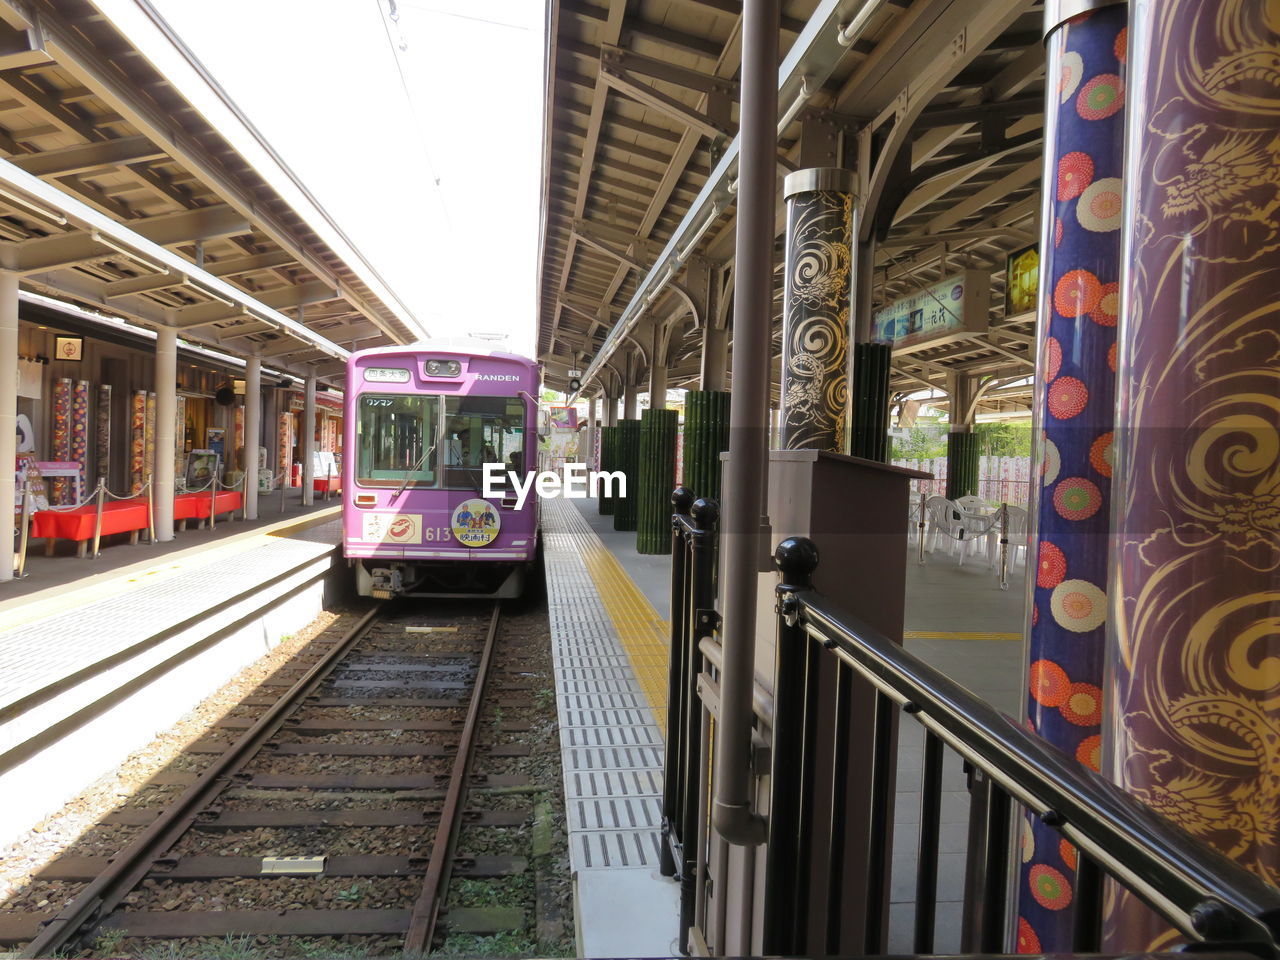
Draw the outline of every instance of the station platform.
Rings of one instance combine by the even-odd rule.
[[[548,500],[543,507],[549,609],[556,662],[572,864],[577,876],[580,947],[587,956],[650,956],[673,951],[679,886],[657,872],[666,696],[670,557],[637,554],[634,533],[614,531],[611,517],[599,515],[594,500]],[[1026,571],[1022,564],[1011,568],[1008,590],[1000,590],[997,574],[982,559],[961,565],[941,553],[930,555],[922,566],[912,550],[906,573],[905,647],[1013,717],[1020,716],[1025,692],[1022,638]],[[890,921],[890,953],[912,952],[915,865],[923,739],[919,726],[905,723],[900,730]],[[945,761],[939,870],[937,950],[958,951],[969,794],[958,757],[949,753]]]
[[[215,544],[222,544],[246,533],[257,532],[282,522],[300,520],[337,506],[342,502],[336,497],[327,502],[319,495],[311,505],[302,505],[300,488],[289,488],[283,500],[277,491],[259,498],[259,520],[244,521],[238,509],[233,516],[219,514],[212,529],[206,522],[202,529],[189,520],[186,529],[177,531],[172,540],[147,543],[145,530],[137,544],[130,544],[126,533],[103,538],[98,558],[77,558],[74,543],[57,540],[55,556],[46,556],[44,539],[33,539],[29,542],[24,577],[0,584],[0,619],[8,611],[30,604],[42,591],[77,589],[104,575],[114,577],[132,568],[143,570],[193,549],[203,550]]]
[[[346,581],[335,568],[341,531],[340,506],[335,502],[252,522],[220,523],[215,530],[187,530],[171,542],[105,549],[97,562],[59,555],[32,565],[30,578],[0,587],[0,766],[0,789],[6,797],[6,814],[0,827],[0,846],[75,795],[77,790],[119,763],[136,746],[167,727],[252,660],[316,617]]]
[[[592,957],[677,956],[679,884],[659,874],[659,856],[664,753],[663,732],[666,706],[668,627],[621,561],[627,551],[611,551],[586,520],[594,511],[595,501],[552,499],[543,502],[542,517],[549,614],[555,670],[571,868],[574,875],[579,955]]]

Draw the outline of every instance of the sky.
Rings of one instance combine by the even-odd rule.
[[[544,5],[540,0],[396,0],[393,20],[388,0],[151,0],[153,4],[432,336],[504,333],[506,348],[529,355],[533,352],[541,155]]]

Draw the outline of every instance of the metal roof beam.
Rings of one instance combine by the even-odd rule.
[[[779,101],[780,120],[797,102],[802,104],[807,92],[820,89],[849,47],[869,25],[887,0],[866,0],[858,6],[846,0],[820,0],[816,10],[779,67]],[[708,217],[716,218],[732,198],[727,185],[737,170],[739,142],[736,137],[728,146],[693,203],[675,230],[651,269],[639,282],[634,294],[590,364],[583,379],[584,387],[595,376],[640,318],[649,303],[675,275],[681,264],[680,254],[696,235],[705,233]],[[660,208],[652,214],[655,219],[661,214]],[[854,24],[847,32],[841,26]]]
[[[164,246],[248,232],[250,224],[237,212],[224,204],[146,219],[131,225],[137,234],[154,243]],[[112,248],[95,240],[91,233],[72,233],[29,240],[13,246],[14,269],[24,273],[41,272],[111,255]]]
[[[323,281],[312,281],[291,287],[263,292],[257,295],[256,299],[265,306],[278,310],[337,299],[340,293],[331,285]],[[216,301],[183,308],[177,311],[175,325],[182,329],[211,325],[241,316],[247,312],[244,308]]]
[[[290,251],[312,273],[337,285],[340,281],[280,219],[267,210],[212,157],[202,143],[179,127],[154,101],[138,95],[137,85],[107,52],[91,46],[73,26],[55,17],[44,17],[40,24],[46,48],[62,68],[84,87],[92,91],[134,127],[165,149],[166,153],[188,169],[257,226],[276,243]],[[232,115],[248,135],[237,137],[234,146],[252,167],[256,163],[249,151],[266,156],[289,178],[293,174],[266,148],[251,138],[256,136],[242,116],[227,105],[220,89],[199,68],[175,37],[168,40],[180,59],[176,68],[200,77],[213,94],[205,106]],[[413,330],[397,312],[398,301],[371,269],[367,277],[354,266],[364,261],[340,233],[329,239],[335,228],[321,234],[325,241],[380,298],[395,322]],[[273,179],[272,185],[299,215],[313,209],[316,229],[332,225],[323,210],[294,182]],[[393,340],[400,340],[404,335],[352,290],[345,291],[345,297]],[[15,18],[33,20],[27,0],[0,0],[0,18],[6,10]],[[130,10],[131,29],[140,29],[144,20],[162,35],[165,29],[150,22],[146,10]],[[124,27],[111,12],[112,23],[124,34]],[[223,129],[223,124],[210,120],[214,129]],[[172,81],[172,68],[162,72]]]
[[[133,136],[13,157],[11,161],[27,172],[40,177],[60,177],[133,163],[158,159],[164,157],[165,153],[146,137]]]
[[[223,277],[277,268],[297,262],[289,252],[281,250],[269,253],[230,259],[204,265],[205,271],[215,276]],[[108,283],[104,289],[104,294],[108,299],[165,288],[185,282],[182,275],[161,274],[136,277]]]
[[[694,108],[673,97],[646,84],[634,80],[621,71],[615,69],[602,52],[600,67],[600,79],[619,92],[714,139],[733,136],[734,128],[729,124],[718,121],[705,112]]]
[[[739,84],[734,81],[635,53],[613,45],[601,47],[599,55],[601,67],[614,75],[635,74],[705,93],[718,93],[738,99]]]
[[[680,49],[714,60],[720,56],[722,47],[718,42],[691,35],[672,28],[642,20],[634,19],[624,23],[624,30],[630,34],[646,38],[660,45]]]

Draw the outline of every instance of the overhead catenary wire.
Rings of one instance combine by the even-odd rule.
[[[386,0],[385,7],[382,0],[377,1],[384,29],[393,57],[400,85],[409,110],[413,118],[413,127],[436,193],[448,232],[453,236],[454,228],[441,184],[441,179],[432,160],[425,132],[426,128],[417,101],[413,96],[406,77],[402,55],[408,48],[408,43],[400,27],[397,0]],[[398,39],[393,34],[393,26]]]

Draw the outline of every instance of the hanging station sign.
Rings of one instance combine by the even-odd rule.
[[[1038,290],[1039,266],[1038,245],[1033,244],[1008,255],[1006,271],[1005,320],[1025,314],[1035,313]]]
[[[876,342],[891,344],[896,355],[972,336],[986,331],[989,323],[990,293],[990,276],[983,271],[967,270],[937,282],[917,289],[912,295],[898,299],[873,312],[873,337]]]

